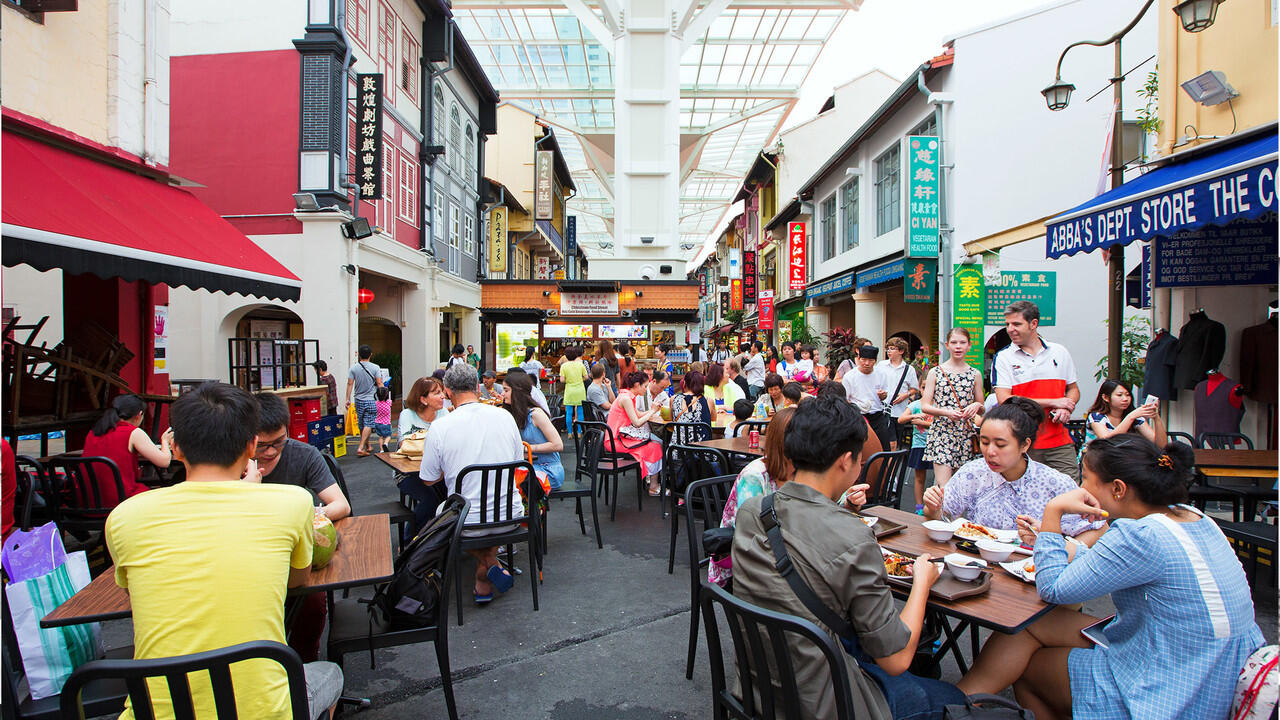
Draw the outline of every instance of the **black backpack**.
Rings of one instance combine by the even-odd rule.
[[[436,624],[441,596],[448,590],[444,586],[450,551],[459,526],[465,520],[470,503],[456,494],[446,501],[440,513],[429,521],[402,551],[395,562],[393,579],[376,588],[374,596],[369,600],[370,632],[376,627],[398,630],[428,627]]]

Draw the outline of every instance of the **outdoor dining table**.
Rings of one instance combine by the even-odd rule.
[[[957,643],[967,628],[971,630],[972,654],[976,657],[978,649],[977,625],[1009,634],[1020,632],[1055,606],[1041,600],[1034,585],[1021,580],[992,562],[990,590],[983,594],[949,601],[930,595],[928,608],[959,621],[954,627],[944,619],[942,625],[946,639],[933,656],[939,660],[947,651],[952,651],[962,673],[967,669]],[[888,549],[911,555],[928,553],[937,559],[956,551],[952,541],[939,543],[930,539],[923,527],[924,518],[913,513],[877,506],[862,509],[863,514],[876,516],[905,525],[902,531],[882,537],[878,543]],[[910,590],[891,585],[893,592],[905,598]],[[1029,560],[1028,556],[1015,553],[1011,559]]]
[[[1245,520],[1250,521],[1255,517],[1258,500],[1275,500],[1277,496],[1276,483],[1278,475],[1277,450],[1196,449],[1195,462],[1199,471],[1212,481],[1214,487],[1238,494],[1242,499]]]
[[[746,435],[735,437],[714,438],[710,440],[698,441],[692,445],[721,450],[725,452],[750,457],[760,457],[764,455],[763,444],[763,438],[757,448],[751,448],[749,439]]]
[[[393,469],[396,472],[402,475],[418,474],[421,464],[421,458],[409,458],[401,456],[389,451],[380,452],[373,454],[376,458]]]
[[[393,565],[389,516],[385,514],[345,517],[334,524],[341,536],[339,545],[328,565],[321,569],[311,571],[305,584],[288,589],[288,595],[293,596],[380,583],[392,579]],[[47,628],[105,621],[131,617],[131,608],[128,592],[116,585],[113,566],[95,578],[86,586],[40,621],[41,627]]]
[[[713,437],[724,437],[728,427],[733,421],[731,416],[726,418],[718,418],[714,421],[710,423]],[[649,422],[651,429],[663,437],[665,442],[668,426],[672,421],[657,419],[651,419]]]

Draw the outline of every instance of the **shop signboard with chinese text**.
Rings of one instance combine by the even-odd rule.
[[[550,279],[551,273],[551,260],[549,256],[545,255],[536,256],[535,265],[535,279]]]
[[[908,136],[906,140],[908,155],[908,171],[907,192],[908,196],[907,257],[937,257],[939,253],[939,154],[940,146],[938,137],[928,136]]]
[[[618,293],[560,292],[560,315],[568,317],[591,315],[607,315],[615,316],[619,315]]]
[[[1206,226],[1198,230],[1179,233],[1155,239],[1153,286],[1158,287],[1180,287],[1277,284],[1276,215],[1272,213],[1259,220],[1241,220],[1222,226]]]
[[[576,278],[576,265],[578,261],[577,254],[577,228],[576,215],[570,215],[565,218],[565,244],[566,248],[565,259],[565,267],[561,274],[557,275],[558,280],[565,277]]]
[[[936,298],[937,262],[936,258],[911,258],[904,260],[904,301],[910,303],[934,303]]]
[[[508,261],[506,239],[508,224],[508,209],[504,206],[497,206],[490,211],[489,224],[489,272],[501,273],[506,271]]]
[[[789,290],[804,290],[807,281],[805,244],[806,240],[806,224],[802,222],[789,222],[788,227],[789,259]]]
[[[535,220],[549,220],[553,219],[554,190],[553,185],[553,151],[545,150],[538,150],[535,156]]]
[[[953,327],[965,327],[969,332],[971,339],[970,349],[964,358],[967,364],[982,372],[986,303],[986,290],[981,266],[974,264],[956,265],[954,273],[954,320]]]
[[[759,292],[758,315],[758,326],[760,330],[772,330],[774,327],[774,292],[771,290],[762,290]]]
[[[725,314],[729,312],[730,308],[730,301],[729,292],[725,291],[719,292],[720,298],[720,315],[722,320]]]
[[[699,297],[706,297],[709,291],[708,284],[708,274],[705,268],[699,271]]]
[[[359,92],[357,97],[356,124],[357,131],[355,161],[356,180],[361,199],[369,201],[383,198],[383,139],[382,122],[383,74],[357,74],[356,81]]]
[[[1011,303],[1022,300],[1033,302],[1038,306],[1041,315],[1039,323],[1042,327],[1056,325],[1056,272],[1024,271],[1002,271],[999,284],[986,284],[986,315],[985,324],[990,325],[1004,325],[1004,312]]]
[[[756,252],[753,250],[744,251],[743,282],[743,299],[745,304],[757,304],[757,273]]]
[[[731,310],[743,310],[743,281],[740,279],[732,279],[730,287],[730,296]]]

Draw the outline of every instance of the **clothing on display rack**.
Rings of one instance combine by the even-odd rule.
[[[1209,318],[1202,308],[1191,313],[1188,321],[1181,329],[1178,336],[1179,347],[1177,352],[1174,373],[1174,385],[1180,389],[1192,389],[1207,376],[1208,371],[1219,367],[1225,355],[1226,347],[1226,330],[1224,325]]]
[[[1166,330],[1159,328],[1148,347],[1144,367],[1143,391],[1147,395],[1154,395],[1168,402],[1177,400],[1177,387],[1173,382],[1175,363],[1179,347],[1179,340]]]
[[[1195,412],[1194,426],[1197,439],[1202,433],[1239,433],[1241,421],[1245,411],[1243,404],[1242,389],[1240,384],[1220,373],[1212,370],[1208,377],[1197,385],[1194,392]]]
[[[1241,384],[1243,385],[1246,397],[1264,404],[1277,404],[1277,376],[1280,371],[1277,361],[1278,353],[1277,317],[1273,315],[1263,323],[1244,329],[1241,334],[1240,351]]]

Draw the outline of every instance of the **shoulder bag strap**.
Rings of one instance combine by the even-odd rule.
[[[382,387],[381,383],[378,379],[373,376],[364,364],[362,360],[357,362],[361,368],[371,379],[375,383],[375,387]]]
[[[769,494],[763,498],[759,516],[765,529],[769,544],[775,557],[775,567],[787,582],[800,601],[824,624],[839,636],[847,638],[855,637],[852,626],[841,616],[826,605],[797,573],[784,544],[781,528],[774,507],[774,494]]]
[[[893,399],[897,397],[905,381],[905,377],[911,365],[904,363],[904,367],[894,391],[888,398],[891,407],[893,403]]]

